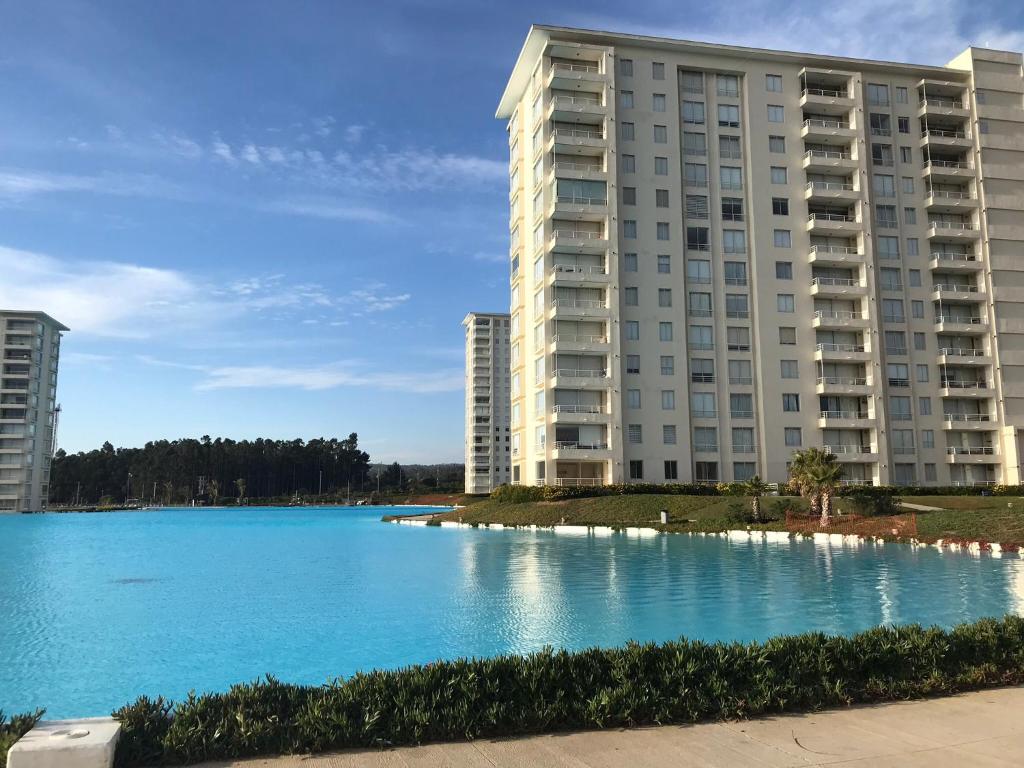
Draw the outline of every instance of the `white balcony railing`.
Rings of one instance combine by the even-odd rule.
[[[608,443],[588,443],[577,441],[557,441],[553,443],[555,450],[578,450],[582,451],[595,450],[608,450]]]
[[[557,377],[578,378],[607,378],[607,370],[598,369],[557,368],[553,370],[553,375]]]
[[[929,228],[964,231],[976,229],[972,223],[931,220],[928,223]]]
[[[553,130],[553,134],[556,136],[571,138],[582,138],[603,140],[604,136],[603,132],[598,130],[575,128],[566,128],[560,127]]]
[[[852,159],[851,153],[837,150],[809,150],[804,153],[804,158],[811,159],[849,160]]]
[[[598,163],[586,163],[561,160],[553,162],[553,168],[557,170],[582,171],[595,172],[603,172],[604,168],[602,164]]]
[[[557,299],[551,300],[551,307],[556,308],[589,309],[602,309],[606,308],[605,302],[600,300]]]
[[[834,343],[816,343],[816,350],[824,352],[862,353],[866,351],[865,345]]]
[[[828,221],[833,222],[855,223],[857,221],[856,217],[844,214],[826,213],[812,213],[808,215],[808,222]]]
[[[932,291],[944,292],[967,293],[976,293],[980,292],[980,288],[978,286],[967,284],[959,284],[937,283],[932,286]]]
[[[946,99],[933,97],[929,97],[920,101],[920,106],[933,106],[937,107],[962,109],[963,105],[962,101],[954,99]]]
[[[572,487],[579,486],[599,486],[604,484],[604,480],[601,478],[564,477],[563,477],[553,479],[554,486],[568,486]]]
[[[989,422],[993,420],[989,414],[975,413],[944,413],[943,420],[950,422]]]
[[[553,237],[563,239],[588,240],[600,240],[605,239],[605,235],[601,232],[573,230],[555,229],[553,232]]]
[[[560,334],[555,334],[551,336],[552,342],[591,344],[600,344],[607,343],[607,337],[599,335],[582,335]]]
[[[600,98],[587,96],[569,96],[559,95],[552,98],[553,103],[557,105],[582,106],[602,106],[602,102]]]
[[[824,445],[824,452],[837,455],[860,455],[873,453],[874,451],[871,445],[845,444],[840,445]]]
[[[562,71],[599,73],[599,68],[597,64],[570,63],[556,62],[552,66],[553,70]]]
[[[821,191],[856,191],[853,184],[841,182],[829,182],[813,181],[806,184],[806,189],[811,190],[816,192]]]
[[[855,255],[859,255],[858,248],[853,246],[838,246],[812,245],[809,251],[813,254],[822,254]]]
[[[829,376],[823,376],[816,379],[816,383],[820,385],[855,386],[865,386],[869,383],[867,377],[851,377]]]
[[[801,96],[808,96],[806,95],[819,96],[829,98],[849,98],[849,93],[845,90],[808,87],[801,90]]]
[[[847,310],[816,310],[813,315],[815,319],[842,320],[859,320],[866,319],[865,313],[857,311]]]
[[[851,287],[864,287],[858,278],[814,277],[811,282],[811,286],[828,286]]]
[[[973,199],[974,197],[970,192],[939,190],[928,190],[926,196],[928,197],[961,200]]]
[[[802,126],[829,129],[848,129],[851,127],[849,122],[840,120],[818,119],[805,119]]]
[[[553,413],[589,414],[599,414],[604,413],[604,408],[599,405],[556,405],[551,408]]]
[[[930,258],[938,261],[961,262],[973,262],[980,261],[979,257],[975,254],[943,251],[930,252]]]
[[[825,410],[819,412],[819,418],[828,420],[857,419],[868,419],[869,415],[863,411],[841,410]]]
[[[946,315],[938,315],[934,318],[936,323],[945,323],[958,324],[977,325],[985,323],[985,319],[981,317]]]
[[[935,129],[926,129],[922,131],[922,137],[938,137],[945,138],[966,139],[970,137],[966,132],[957,130]]]
[[[994,446],[949,446],[947,449],[947,455],[965,455],[969,456],[978,455],[994,455],[996,451]]]
[[[561,204],[583,205],[602,206],[607,205],[607,198],[601,197],[588,197],[565,195],[557,195],[557,202]]]
[[[925,169],[935,168],[961,170],[965,170],[970,168],[969,162],[957,161],[936,160],[925,160],[924,165]]]
[[[955,347],[941,347],[937,352],[941,355],[964,357],[974,357],[987,355],[987,352],[983,349]]]
[[[607,270],[602,266],[571,265],[569,264],[557,264],[552,267],[552,272],[556,274],[598,275],[605,275]]]

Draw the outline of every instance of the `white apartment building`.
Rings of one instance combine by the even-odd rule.
[[[850,483],[954,485],[1021,482],[1019,430],[1024,422],[1024,87],[1021,54],[970,48],[941,68],[539,26],[531,29],[496,113],[507,122],[510,148],[512,482],[525,484],[744,480],[756,474],[769,481],[785,481],[790,454],[801,447],[820,446],[836,454]]]
[[[25,512],[40,512],[46,509],[49,492],[50,464],[53,452],[58,364],[61,333],[70,330],[43,312],[8,311],[0,309],[0,346],[3,356],[0,372],[0,513]]]
[[[500,485],[509,483],[511,476],[510,447],[510,375],[509,360],[510,338],[510,316],[506,314],[476,313],[471,312],[462,320],[466,331],[465,438],[465,492],[469,494],[487,494]]]

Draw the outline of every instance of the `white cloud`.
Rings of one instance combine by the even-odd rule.
[[[361,141],[365,132],[368,128],[368,126],[360,124],[353,124],[346,127],[344,133],[344,138],[346,142],[353,143],[357,143]]]
[[[482,252],[477,252],[472,255],[473,260],[491,263],[499,263],[503,264],[509,261],[509,257],[502,253]]]
[[[270,388],[298,389],[310,391],[333,389],[341,387],[369,387],[388,390],[418,393],[432,393],[456,391],[464,387],[464,372],[460,369],[417,372],[394,372],[366,371],[364,364],[340,362],[327,365],[309,367],[293,366],[284,367],[268,366],[231,366],[209,367],[204,369],[205,378],[195,386],[200,390]]]
[[[268,212],[343,221],[358,221],[376,223],[391,222],[395,220],[391,214],[370,206],[335,200],[328,198],[281,200],[267,204],[262,208]]]
[[[324,138],[328,136],[332,133],[335,122],[335,118],[331,116],[326,116],[319,118],[315,118],[311,121],[314,133],[319,136]]]
[[[212,150],[215,155],[231,165],[235,164],[237,161],[231,146],[219,138],[215,138],[212,144]]]
[[[356,305],[366,312],[379,312],[393,309],[403,304],[411,298],[411,294],[407,293],[391,295],[379,293],[380,287],[373,289],[358,289],[352,291],[344,297],[343,301]]]
[[[251,164],[258,165],[262,162],[259,150],[253,144],[249,143],[242,149],[240,154],[241,158]]]
[[[174,185],[153,176],[137,174],[120,174],[106,173],[95,175],[77,175],[18,169],[0,169],[0,200],[19,201],[43,194],[85,192],[123,196],[161,196],[180,199],[182,191]]]

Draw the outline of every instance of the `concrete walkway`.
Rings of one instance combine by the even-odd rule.
[[[208,768],[490,768],[497,766],[531,768],[682,768],[686,767],[731,768],[763,767],[780,768],[833,765],[860,768],[938,768],[942,766],[1021,766],[1024,760],[1024,687],[991,690],[932,700],[845,709],[809,715],[782,716],[750,721],[550,735],[519,739],[411,747],[385,751],[355,751],[326,755],[203,764]]]

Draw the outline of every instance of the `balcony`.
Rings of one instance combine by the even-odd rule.
[[[559,121],[574,121],[581,116],[598,117],[606,117],[609,111],[600,94],[581,92],[575,96],[557,95],[552,97],[547,108],[547,118]]]
[[[584,254],[601,255],[608,249],[609,243],[606,235],[602,232],[586,230],[556,228],[552,231],[550,244],[552,249]]]
[[[931,252],[929,266],[932,270],[974,272],[984,270],[984,264],[980,256],[970,253],[949,252],[940,250]]]
[[[601,72],[601,68],[597,62],[580,61],[572,63],[564,62],[553,62],[547,74],[546,86],[556,90],[575,90],[582,84],[593,84],[597,85],[607,82],[607,76]]]
[[[823,85],[809,85],[801,91],[799,103],[800,108],[809,108],[813,112],[837,113],[842,114],[853,108],[855,101],[847,88]]]
[[[608,318],[610,313],[604,300],[568,299],[553,299],[550,303],[553,316],[561,318],[577,318],[582,317],[591,318],[596,317],[604,319]]]
[[[809,252],[809,259],[812,264],[818,264],[826,266],[844,266],[852,264],[862,264],[865,256],[855,246],[845,246],[811,245]]]
[[[611,418],[606,407],[598,405],[556,405],[551,408],[552,421],[557,424],[607,424]]]
[[[599,369],[555,368],[552,372],[553,386],[560,386],[570,388],[603,388],[608,386],[608,370]]]
[[[581,149],[603,149],[606,145],[604,132],[599,126],[589,127],[580,127],[571,128],[563,127],[554,128],[551,135],[550,146],[556,153],[566,153],[571,154],[577,152]]]
[[[852,202],[860,199],[860,194],[853,184],[842,182],[829,182],[813,181],[805,184],[805,199],[810,202],[829,203],[837,201]]]
[[[981,316],[937,315],[935,319],[935,332],[941,334],[964,335],[984,335],[988,333],[989,327],[987,318]]]
[[[925,206],[929,211],[951,213],[973,210],[977,209],[979,205],[978,199],[969,192],[937,190],[927,190],[925,196]]]
[[[558,179],[598,181],[605,181],[607,176],[602,157],[578,154],[570,156],[571,160],[563,156],[557,156],[551,165],[549,183],[557,183]]]
[[[981,289],[977,286],[966,283],[936,283],[932,288],[931,297],[933,301],[972,301],[981,302],[985,301],[985,296]]]
[[[814,142],[829,143],[846,142],[855,137],[856,131],[848,121],[840,119],[818,119],[812,118],[804,120],[801,129],[801,138]]]
[[[862,312],[849,310],[815,310],[813,317],[812,324],[814,328],[866,328],[870,326],[870,321],[866,314]]]
[[[938,221],[929,221],[926,236],[933,241],[961,242],[981,239],[981,231],[971,222],[960,222]]]
[[[976,348],[946,347],[939,347],[937,361],[939,365],[972,366],[987,366],[992,364],[992,358],[984,349]]]
[[[551,444],[553,459],[563,459],[570,458],[578,460],[596,460],[609,458],[609,446],[607,442],[556,441]]]
[[[867,362],[871,360],[870,350],[867,346],[860,344],[822,343],[816,343],[815,348],[815,360],[823,362]]]
[[[862,377],[822,376],[816,379],[816,391],[819,394],[861,396],[869,395],[873,389],[870,379]]]
[[[929,117],[944,117],[967,118],[971,115],[961,99],[938,97],[927,97],[919,102],[917,113],[918,118]]]
[[[922,171],[922,176],[928,176],[939,179],[949,179],[962,181],[966,179],[970,179],[974,177],[974,170],[971,164],[965,161],[937,160],[929,160],[924,163]]]
[[[548,210],[548,215],[556,217],[568,217],[584,221],[602,221],[606,219],[608,214],[608,201],[606,197],[590,197],[567,195],[558,195],[552,200]]]
[[[826,453],[835,455],[838,462],[866,462],[870,463],[878,461],[878,454],[875,448],[870,445],[845,444],[841,445],[826,445],[822,448]]]
[[[994,393],[990,383],[983,379],[974,380],[968,379],[942,379],[940,383],[940,396],[956,398],[985,398],[992,397]]]
[[[994,446],[949,446],[946,450],[946,462],[952,464],[988,464],[1000,462]]]
[[[830,410],[819,412],[818,421],[819,428],[826,429],[863,429],[875,427],[874,419],[866,410]]]
[[[603,287],[608,285],[611,277],[603,266],[574,265],[566,264],[557,264],[549,270],[552,283],[556,285],[587,287]]]
[[[863,228],[856,216],[836,213],[810,213],[807,218],[806,229],[811,235],[844,235],[849,236],[857,233]]]
[[[607,337],[603,335],[582,335],[557,333],[550,337],[552,351],[556,353],[606,353],[609,349],[609,343]]]
[[[924,129],[921,134],[920,144],[921,148],[932,147],[944,149],[949,148],[958,148],[969,149],[972,145],[970,134],[962,130],[944,129]]]
[[[865,296],[868,288],[857,278],[814,277],[811,281],[810,292],[812,296],[829,297],[858,297]]]
[[[943,429],[959,431],[993,431],[998,429],[998,426],[990,414],[980,413],[945,413],[943,417]]]
[[[835,150],[807,150],[804,155],[802,161],[802,167],[806,170],[813,172],[827,172],[839,170],[850,171],[857,169],[858,162],[849,151]]]

